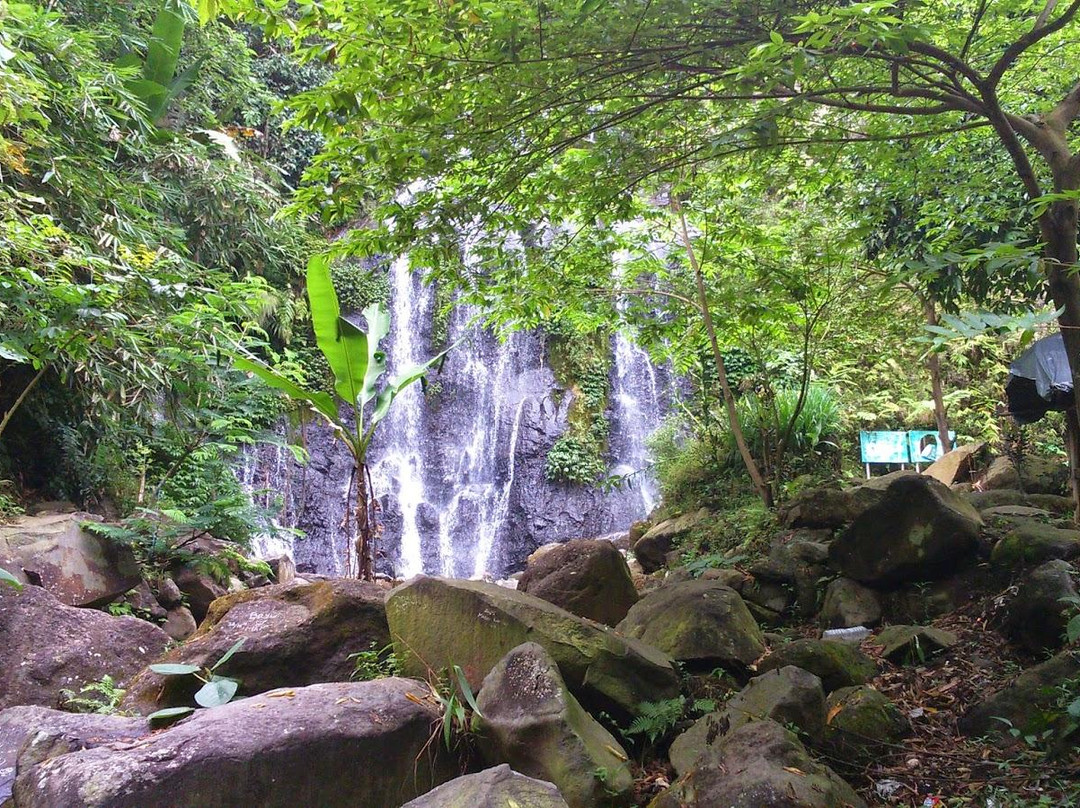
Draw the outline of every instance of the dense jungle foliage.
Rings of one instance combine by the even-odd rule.
[[[495,329],[544,327],[559,383],[575,398],[568,429],[548,455],[547,476],[573,484],[620,484],[607,478],[611,334],[619,328],[684,377],[677,409],[652,440],[656,472],[671,506],[687,507],[757,490],[772,505],[809,480],[858,473],[858,429],[952,428],[961,437],[1061,452],[1059,420],[1020,433],[1003,415],[1000,398],[1009,360],[1054,314],[1044,272],[1045,217],[1075,206],[1075,191],[1036,195],[986,103],[968,100],[977,75],[994,78],[999,103],[1031,115],[1069,92],[1068,43],[1055,27],[1003,62],[995,57],[1017,32],[1024,2],[997,3],[984,24],[950,29],[968,12],[964,2],[897,13],[889,2],[849,4],[798,15],[736,6],[703,9],[563,3],[537,9],[485,2],[365,4],[160,0],[0,4],[0,465],[4,499],[61,497],[123,516],[142,506],[186,510],[245,507],[230,467],[245,444],[269,439],[285,405],[225,358],[240,346],[257,351],[294,380],[328,388],[331,376],[313,341],[302,272],[310,255],[330,249],[338,258],[332,273],[345,312],[387,299],[386,258],[403,252],[438,290],[440,344],[455,300],[477,305]],[[726,50],[701,39],[710,23],[731,34]],[[656,59],[679,16],[676,57]],[[873,74],[844,96],[845,77],[861,68]],[[878,80],[889,59],[904,80]],[[833,47],[844,36],[863,50],[849,53]],[[1035,166],[1035,179],[1053,185],[1052,170]]]

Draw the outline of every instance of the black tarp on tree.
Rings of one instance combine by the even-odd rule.
[[[1051,411],[1064,411],[1072,406],[1072,377],[1062,336],[1058,333],[1036,341],[1010,365],[1010,377],[1005,389],[1009,414],[1021,425],[1038,421]]]

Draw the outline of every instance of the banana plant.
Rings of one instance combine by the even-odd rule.
[[[341,315],[339,302],[331,278],[329,259],[315,255],[309,261],[307,271],[307,290],[316,343],[333,372],[335,396],[325,392],[304,389],[262,362],[247,356],[234,356],[235,367],[249,372],[295,401],[306,404],[330,425],[353,459],[352,489],[355,493],[355,553],[360,577],[370,581],[374,576],[375,499],[373,484],[366,461],[368,449],[378,425],[388,413],[395,398],[410,385],[422,379],[431,368],[442,360],[452,346],[427,361],[399,373],[384,384],[380,383],[387,370],[387,357],[378,345],[390,332],[390,314],[377,302],[361,311],[368,327],[365,331]],[[340,414],[339,403],[348,404],[355,417],[350,425]]]
[[[140,68],[140,76],[127,83],[127,88],[145,104],[150,121],[155,123],[164,115],[172,101],[193,82],[202,64],[201,60],[178,75],[176,74],[184,33],[193,11],[185,0],[162,0],[152,28],[145,60],[140,60],[137,54],[128,54],[117,61],[117,66]]]

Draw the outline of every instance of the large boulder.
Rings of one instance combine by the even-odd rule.
[[[666,520],[649,529],[645,534],[632,545],[632,552],[646,573],[654,572],[664,566],[667,556],[679,541],[690,535],[693,530],[710,515],[706,508],[698,511],[682,515],[676,518]]]
[[[141,571],[131,550],[83,529],[82,523],[100,518],[80,512],[18,517],[9,524],[0,525],[0,566],[13,574],[23,582],[43,587],[62,603],[72,606],[100,606],[118,597],[141,582]]]
[[[870,686],[854,686],[839,689],[830,694],[826,703],[826,721],[824,745],[839,760],[863,761],[893,746],[910,732],[910,725],[900,709],[881,693]]]
[[[402,808],[507,808],[512,805],[521,808],[570,808],[554,785],[514,772],[506,763],[478,773],[457,778],[405,804]]]
[[[571,808],[587,808],[627,799],[633,784],[626,754],[616,739],[583,709],[566,687],[555,663],[540,645],[529,642],[515,648],[501,660],[485,679],[477,700],[481,716],[481,750],[489,764],[507,762],[518,772],[554,783]]]
[[[842,577],[832,580],[826,589],[819,620],[827,628],[843,628],[859,626],[872,627],[882,620],[882,604],[877,592],[851,579]]]
[[[764,672],[789,666],[796,666],[812,673],[820,679],[825,692],[829,693],[839,688],[866,683],[877,674],[877,664],[855,646],[841,642],[828,640],[803,639],[780,645],[758,664],[758,671]]]
[[[693,667],[724,667],[744,668],[754,662],[764,651],[764,637],[739,594],[718,581],[697,580],[666,585],[649,594],[635,605],[617,627],[618,633],[640,640]]]
[[[454,766],[441,753],[440,744],[431,741],[432,727],[440,718],[426,685],[405,679],[390,678],[362,683],[333,683],[268,693],[196,713],[193,717],[133,744],[117,744],[70,751],[58,748],[56,756],[20,754],[14,795],[18,808],[52,808],[77,805],[81,808],[142,808],[167,805],[171,808],[231,808],[244,805],[286,808],[303,805],[325,808],[383,808],[405,802],[454,776]]]
[[[1032,653],[1038,653],[1059,648],[1064,642],[1066,625],[1075,608],[1067,604],[1080,596],[1077,587],[1077,569],[1061,559],[1049,561],[1030,572],[1019,587],[1017,593],[1008,606],[1005,629],[1011,640]]]
[[[62,746],[64,753],[115,742],[132,741],[147,735],[151,730],[147,720],[113,716],[76,714],[35,706],[9,708],[0,712],[0,806],[7,806],[13,789],[19,752],[30,741],[39,756],[43,750],[54,750]]]
[[[946,485],[951,485],[968,479],[976,461],[986,448],[985,442],[977,442],[960,446],[944,454],[924,470],[923,474],[933,478]]]
[[[1012,519],[1013,527],[995,544],[991,553],[991,561],[996,564],[1005,565],[1024,563],[1041,563],[1051,559],[1072,559],[1080,556],[1080,530],[1055,527],[1033,519]]]
[[[610,541],[581,539],[570,541],[547,552],[534,562],[530,562],[518,583],[519,590],[541,598],[579,616],[612,626],[616,625],[639,599],[626,560]]]
[[[728,701],[724,711],[729,719],[729,726],[734,729],[749,721],[764,718],[769,718],[783,725],[794,725],[814,743],[820,741],[824,729],[825,711],[825,698],[820,678],[803,669],[793,666],[785,666],[762,674],[754,678],[739,692]]]
[[[186,599],[191,612],[198,623],[204,620],[213,602],[228,593],[228,589],[224,584],[202,569],[197,567],[192,563],[176,564],[171,573],[173,580]]]
[[[1002,456],[994,459],[990,464],[978,484],[979,489],[985,491],[1008,489],[1020,489],[1020,477],[1016,466],[1010,458]]]
[[[0,586],[0,646],[5,660],[0,667],[0,708],[17,705],[57,706],[62,689],[77,690],[108,675],[122,684],[137,672],[164,652],[169,642],[167,635],[152,624],[133,617],[115,617],[99,611],[66,606],[42,588],[27,585],[19,592],[10,587]]]
[[[1069,492],[1069,467],[1064,457],[1052,457],[1036,455],[1029,455],[1020,459],[1017,465],[1020,479],[1020,488],[1028,494],[1037,494],[1067,496]]]
[[[844,526],[853,520],[857,515],[857,509],[850,490],[827,487],[802,490],[790,501],[781,513],[781,519],[786,526],[793,528],[821,528],[832,529]]]
[[[832,537],[831,530],[799,530],[777,536],[771,544],[768,557],[753,564],[749,571],[756,581],[778,584],[791,590],[798,615],[803,619],[810,619],[817,611],[820,581],[825,575],[829,553],[828,544]]]
[[[240,697],[278,688],[349,680],[355,666],[348,655],[386,646],[391,643],[384,604],[385,593],[377,584],[347,579],[336,579],[307,584],[299,581],[233,593],[216,600],[198,631],[186,642],[171,651],[161,662],[191,664],[209,668],[242,638],[243,644],[220,671],[240,681]],[[189,705],[199,682],[190,677],[164,677],[146,669],[131,683],[123,706],[145,713],[164,707]]]
[[[404,673],[421,677],[453,665],[460,665],[471,687],[478,688],[485,677],[508,652],[527,640],[539,643],[556,662],[566,682],[577,697],[589,705],[634,715],[642,702],[672,698],[679,692],[679,678],[670,657],[653,647],[620,635],[603,625],[575,616],[535,596],[480,581],[453,580],[419,576],[393,589],[385,602],[390,631]]]
[[[978,736],[994,733],[1003,733],[1013,727],[1025,735],[1038,735],[1047,730],[1059,728],[1067,719],[1062,703],[1062,696],[1066,688],[1080,676],[1080,650],[1071,649],[1062,652],[1042,663],[1026,670],[1012,682],[980,703],[969,709],[958,721],[958,727],[965,735]]]
[[[961,562],[972,555],[977,548],[982,519],[973,507],[938,481],[924,476],[905,476],[892,481],[881,501],[861,514],[844,533],[830,545],[830,559],[843,575],[868,585],[890,585],[904,582],[942,577],[954,571]]]
[[[1064,516],[1070,516],[1073,512],[1074,506],[1070,497],[1051,494],[1028,494],[1012,489],[976,491],[964,495],[968,502],[980,512],[993,507],[1013,506],[1034,507]]]
[[[688,772],[650,803],[650,808],[865,808],[865,802],[834,772],[811,757],[795,735],[770,719],[748,723],[729,733],[708,749]]]

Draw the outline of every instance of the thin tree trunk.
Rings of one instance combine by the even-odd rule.
[[[355,476],[356,482],[356,508],[355,512],[356,528],[356,542],[355,546],[357,562],[358,576],[361,580],[370,581],[374,580],[374,523],[371,502],[371,486],[369,473],[365,463],[357,463]]]
[[[942,452],[948,452],[951,448],[947,415],[944,402],[940,360],[938,353],[930,352],[928,359],[928,365],[930,374],[932,398],[934,407],[935,421]],[[926,318],[927,325],[935,326],[939,324],[936,309],[936,305],[932,297],[922,295],[922,301]]]
[[[703,273],[692,245],[685,216],[676,199],[672,196],[671,203],[672,209],[679,215],[682,239],[695,280],[699,307],[711,347],[716,368],[722,391],[729,424],[739,452],[757,493],[766,507],[771,508],[773,504],[772,492],[761,472],[747,445],[738,417],[734,395],[729,384],[723,359],[708,303]]]

